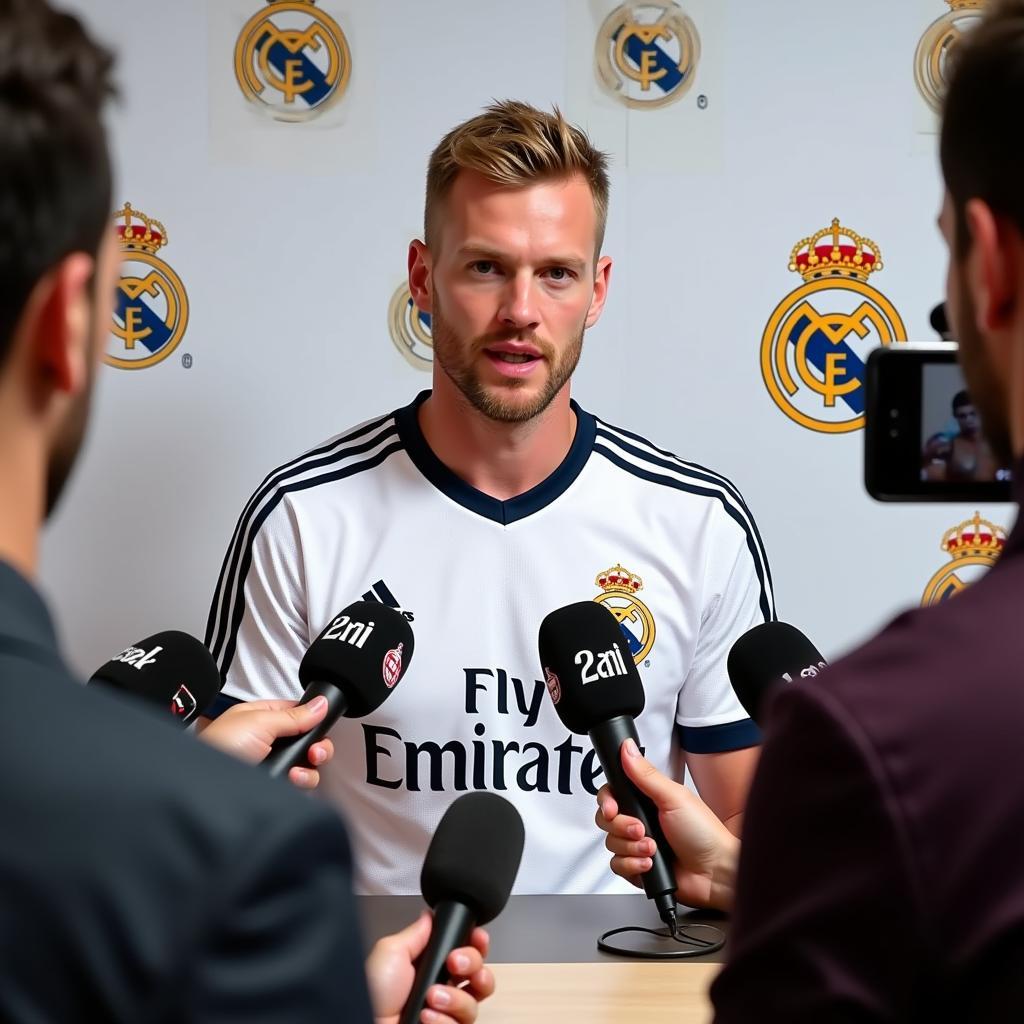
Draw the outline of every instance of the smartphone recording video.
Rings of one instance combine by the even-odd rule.
[[[865,485],[870,495],[881,501],[1010,501],[1010,468],[999,464],[985,438],[981,415],[967,391],[956,357],[956,345],[882,348],[872,352],[867,361],[865,444]]]

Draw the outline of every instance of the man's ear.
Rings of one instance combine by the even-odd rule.
[[[87,384],[92,356],[90,349],[90,331],[92,315],[91,294],[96,261],[86,254],[78,252],[66,256],[37,283],[26,305],[20,326],[29,347],[28,360],[39,376],[54,390],[72,395],[79,393]]]
[[[974,199],[966,203],[965,212],[967,225],[971,238],[971,254],[967,262],[967,275],[976,312],[977,329],[984,336],[990,336],[1006,329],[1012,322],[1020,298],[1017,294],[1017,286],[1020,256],[1019,247],[1020,236],[1008,222],[996,216],[984,200]]]
[[[414,239],[410,244],[408,254],[408,283],[412,300],[418,308],[428,314],[432,314],[432,255],[424,242]]]

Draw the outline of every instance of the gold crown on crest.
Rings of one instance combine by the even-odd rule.
[[[978,9],[986,6],[987,0],[945,0],[953,11],[957,11],[969,9]]]
[[[628,571],[618,563],[612,568],[605,570],[598,574],[595,580],[596,585],[600,587],[607,593],[617,593],[634,594],[643,588],[643,581],[639,576]]]
[[[789,270],[801,273],[805,281],[831,276],[848,276],[863,281],[873,272],[882,269],[883,265],[879,248],[874,242],[840,225],[839,218],[834,218],[830,226],[797,243],[791,252]],[[830,243],[819,244],[824,239],[829,239]]]
[[[1006,540],[1006,534],[1004,529],[983,518],[976,512],[974,517],[945,532],[940,547],[954,558],[976,555],[995,557],[1001,552]]]
[[[124,222],[117,225],[117,233],[123,247],[127,249],[138,249],[154,254],[167,243],[167,233],[162,223],[147,216],[126,202],[123,208],[115,212],[114,218]]]

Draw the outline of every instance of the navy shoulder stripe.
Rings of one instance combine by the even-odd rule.
[[[639,466],[627,460],[622,452],[614,450],[603,442],[595,444],[594,450],[624,471],[640,479],[688,493],[718,500],[725,511],[743,530],[761,590],[759,605],[765,621],[775,620],[774,600],[766,556],[760,544],[760,538],[753,526],[753,521],[745,507],[737,505],[725,491],[720,483],[701,480],[672,467],[665,468],[658,460],[653,462],[641,455],[645,466]]]
[[[374,460],[355,461],[392,437],[391,451],[402,448],[392,414],[367,423],[346,434],[309,451],[271,472],[252,495],[240,514],[222,564],[207,623],[206,642],[216,660],[221,661],[235,603],[234,598],[244,584],[244,572],[239,580],[241,565],[252,560],[246,559],[259,528],[269,514],[267,502],[273,508],[287,490],[288,481],[317,470],[326,471],[312,479],[316,482],[327,482],[332,478],[331,467],[349,464],[355,472],[378,465]],[[221,670],[226,673],[226,663]]]
[[[695,727],[676,725],[676,733],[682,748],[688,753],[696,754],[719,753],[748,748],[762,744],[761,729],[750,719],[744,719],[739,721],[709,726]]]

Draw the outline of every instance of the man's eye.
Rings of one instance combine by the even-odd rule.
[[[548,270],[548,275],[552,280],[563,281],[570,279],[570,273],[565,267],[553,267]]]
[[[473,262],[472,269],[476,272],[484,275],[491,273],[495,268],[493,261],[483,260]]]

